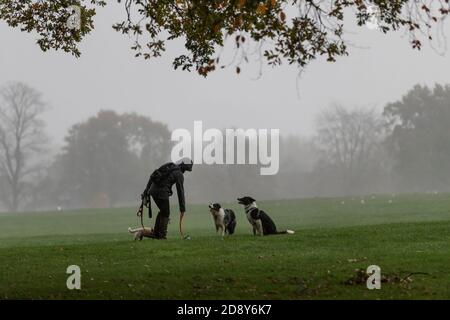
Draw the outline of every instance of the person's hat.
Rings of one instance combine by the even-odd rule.
[[[193,166],[193,162],[190,158],[186,157],[177,161],[176,163],[182,170],[187,171],[192,171]]]

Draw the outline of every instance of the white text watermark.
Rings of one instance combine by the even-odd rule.
[[[377,289],[377,290],[381,289],[381,268],[376,265],[372,265],[368,267],[366,272],[369,276],[366,283],[368,289],[371,290]]]
[[[81,28],[81,9],[79,6],[75,5],[72,5],[68,7],[68,8],[70,15],[68,19],[67,20],[67,25],[68,29],[73,30],[80,30]]]
[[[173,162],[179,159],[186,157],[191,158],[195,164],[206,164],[210,165],[215,164],[241,164],[260,165],[260,175],[274,175],[278,173],[279,169],[279,139],[280,133],[279,129],[226,129],[223,131],[213,128],[203,130],[203,121],[194,121],[193,135],[188,129],[177,129],[172,132],[171,140],[176,143],[172,149],[171,158]]]
[[[81,270],[79,266],[75,265],[71,265],[66,269],[66,273],[70,276],[67,278],[66,285],[69,290],[81,290]]]
[[[369,30],[378,30],[380,27],[380,8],[374,5],[370,4],[367,6],[366,13],[367,13],[369,17],[365,24],[366,26]]]

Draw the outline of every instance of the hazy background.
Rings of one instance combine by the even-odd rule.
[[[315,134],[315,120],[320,112],[335,103],[350,108],[359,107],[381,111],[387,103],[398,100],[416,84],[434,85],[450,83],[450,57],[439,55],[427,45],[420,53],[411,49],[407,39],[399,33],[386,35],[364,28],[349,27],[348,39],[357,46],[350,48],[350,56],[341,58],[334,64],[319,59],[307,67],[301,78],[297,80],[298,70],[294,67],[286,66],[274,69],[264,67],[262,79],[254,80],[258,73],[254,67],[244,68],[239,76],[231,69],[217,71],[205,79],[196,74],[173,70],[171,63],[174,56],[180,53],[183,46],[179,43],[170,44],[166,53],[162,58],[146,61],[134,58],[130,49],[131,39],[112,30],[112,24],[123,18],[124,11],[121,5],[112,3],[97,12],[95,31],[85,39],[81,45],[82,56],[78,59],[61,52],[41,52],[35,42],[34,36],[8,27],[0,21],[0,86],[12,81],[21,81],[41,92],[50,107],[43,117],[47,124],[47,132],[51,138],[49,146],[54,153],[58,153],[70,126],[85,121],[100,110],[113,110],[119,113],[136,112],[168,125],[168,129],[185,128],[192,130],[194,120],[203,120],[205,127],[279,128],[283,136],[293,135],[308,138]],[[312,166],[307,149],[301,149],[283,163],[304,161]],[[260,193],[265,197],[271,197],[272,185],[268,184],[268,191]],[[291,196],[310,196],[315,192],[295,193]],[[196,200],[203,202],[205,197],[197,196]]]
[[[18,80],[22,81],[42,92],[52,107],[46,115],[49,131],[55,143],[59,143],[70,125],[86,119],[101,109],[113,109],[119,111],[135,111],[166,123],[172,128],[192,128],[194,120],[204,120],[209,127],[226,127],[233,126],[246,127],[279,128],[283,133],[308,134],[312,132],[313,120],[317,111],[336,101],[349,106],[382,106],[386,103],[397,99],[415,84],[450,83],[450,58],[437,55],[428,45],[421,52],[413,51],[408,42],[400,33],[385,35],[363,28],[351,28],[348,37],[359,48],[350,49],[350,56],[338,59],[337,63],[328,63],[320,59],[309,66],[296,87],[297,69],[289,66],[273,69],[265,66],[263,77],[257,81],[253,80],[257,75],[256,70],[243,69],[243,73],[238,77],[232,68],[217,72],[205,79],[196,74],[174,71],[171,65],[172,59],[182,48],[181,44],[170,45],[164,57],[149,62],[134,58],[130,48],[131,40],[111,29],[112,24],[125,16],[122,6],[112,2],[105,8],[98,10],[95,31],[81,43],[82,56],[78,59],[61,52],[41,52],[34,40],[33,36],[8,27],[0,21],[0,83]]]

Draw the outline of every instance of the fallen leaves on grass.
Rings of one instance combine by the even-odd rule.
[[[381,274],[381,283],[390,283],[403,285],[411,283],[413,280],[412,276],[417,275],[428,275],[428,273],[420,272],[403,272],[403,276],[401,273],[385,274]],[[363,269],[355,269],[355,274],[351,277],[343,282],[343,284],[348,285],[357,285],[366,284],[368,279],[371,276]]]
[[[296,277],[292,277],[289,281],[291,283],[296,285],[297,289],[295,292],[296,295],[300,297],[312,297],[317,295],[324,291],[328,290],[330,286],[330,282],[326,281],[321,283],[317,283],[314,281],[310,279]]]

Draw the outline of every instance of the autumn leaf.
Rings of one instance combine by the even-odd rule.
[[[241,8],[244,6],[245,6],[246,0],[239,0],[238,3],[238,7]]]
[[[261,15],[265,14],[267,11],[267,7],[266,5],[261,3],[261,4],[258,5],[256,12]]]

